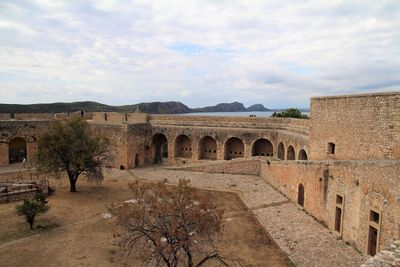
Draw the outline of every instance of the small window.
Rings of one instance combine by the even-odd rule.
[[[371,210],[370,213],[370,221],[380,224],[379,223],[380,216],[379,213],[375,212]]]
[[[107,113],[104,113],[104,120],[107,121]]]
[[[214,150],[213,153],[216,153],[216,150]]]
[[[343,202],[343,197],[339,195],[337,195],[336,198],[336,204],[342,204]]]
[[[330,142],[328,144],[328,154],[335,154],[335,144]]]
[[[128,121],[128,115],[129,114],[125,113],[125,121]]]

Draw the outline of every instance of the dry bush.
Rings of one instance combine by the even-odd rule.
[[[178,186],[168,186],[166,179],[162,182],[154,183],[144,183],[136,182],[130,185],[133,195],[133,199],[126,201],[121,205],[115,205],[109,210],[117,216],[117,223],[122,227],[121,242],[125,253],[131,255],[135,260],[152,265],[176,266],[180,265],[193,266],[201,266],[212,261],[224,266],[235,265],[244,265],[242,261],[235,259],[229,259],[221,256],[214,243],[213,237],[222,231],[222,219],[223,211],[214,204],[210,195],[192,188],[188,180],[180,180]]]

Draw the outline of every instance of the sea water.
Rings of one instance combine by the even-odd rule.
[[[270,117],[275,111],[258,111],[256,112],[207,112],[195,113],[191,113],[180,114],[178,115],[183,115],[202,116],[230,116],[249,117],[250,115],[254,115],[257,117]],[[307,111],[302,112],[302,114],[309,116],[309,112]]]

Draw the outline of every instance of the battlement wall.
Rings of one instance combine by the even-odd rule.
[[[143,113],[129,113],[109,112],[93,112],[93,117],[92,115],[93,122],[100,123],[144,123],[149,121],[149,114]]]
[[[245,117],[235,117],[213,116],[185,116],[181,115],[177,116],[169,115],[150,115],[149,121],[152,125],[163,126],[199,127],[237,129],[241,128],[246,129],[257,129],[278,130],[287,131],[308,137],[309,133],[309,120],[303,119],[281,118],[277,118],[265,117],[261,118]]]
[[[0,121],[6,121],[10,120],[17,121],[43,121],[58,120],[62,120],[72,118],[81,117],[87,120],[91,120],[93,116],[92,112],[91,112],[75,111],[77,112],[61,113],[13,113],[15,114],[7,113],[0,113]]]
[[[14,118],[15,120],[32,121],[38,121],[53,120],[54,116],[54,114],[50,113],[16,113],[14,114]]]
[[[150,114],[150,122],[159,123],[168,123],[166,122],[175,123],[210,123],[215,124],[228,123],[226,124],[235,123],[240,123],[253,125],[256,124],[290,124],[299,126],[308,127],[309,125],[309,120],[307,119],[280,118],[274,117],[252,117],[230,116],[203,116],[181,115],[158,115]]]
[[[11,118],[11,114],[7,113],[0,113],[0,121],[6,120],[10,120]]]
[[[381,93],[338,96],[318,97],[311,98],[310,129],[310,159],[338,159],[345,160],[396,159],[400,159],[400,92],[392,92],[388,93]]]

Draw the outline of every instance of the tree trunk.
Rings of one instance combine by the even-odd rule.
[[[33,230],[34,218],[36,216],[29,216],[27,219],[27,221],[30,227],[30,230]]]
[[[76,188],[76,184],[78,176],[77,174],[71,174],[70,176],[69,174],[70,188],[70,192],[77,192]]]

